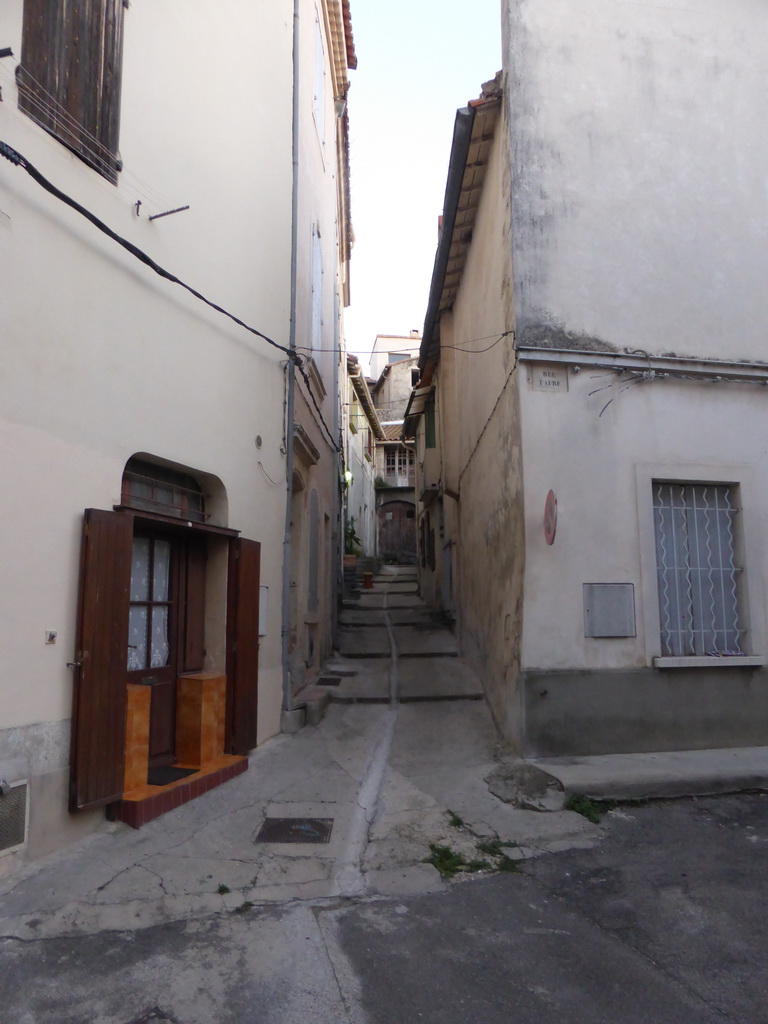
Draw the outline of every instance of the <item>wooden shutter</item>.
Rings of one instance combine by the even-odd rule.
[[[203,537],[187,538],[183,577],[183,589],[184,595],[182,628],[183,632],[182,665],[182,672],[197,672],[203,670],[205,655],[205,594],[206,572],[206,546]]]
[[[88,809],[115,801],[122,796],[127,694],[126,683],[127,645],[133,518],[123,513],[87,509],[85,513],[81,558],[80,590],[73,703],[70,800],[70,810]]]
[[[21,65],[18,70],[19,107],[102,174],[114,182],[117,174],[124,0],[24,0]]]
[[[250,540],[241,539],[232,541],[230,548],[227,621],[228,641],[227,675],[228,679],[227,750],[234,754],[245,754],[256,745],[258,682],[260,565],[260,543]]]

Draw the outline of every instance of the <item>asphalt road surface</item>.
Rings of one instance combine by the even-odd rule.
[[[5,940],[0,945],[0,1024],[119,1024],[176,1021],[187,1024],[537,1024],[768,1024],[767,926],[768,795],[750,794],[622,807],[604,817],[606,837],[592,849],[566,851],[526,862],[521,873],[459,881],[444,893],[416,897],[290,905],[230,914],[136,931],[34,941]]]

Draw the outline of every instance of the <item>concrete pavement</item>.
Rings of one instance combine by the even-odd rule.
[[[337,654],[322,674],[336,685],[311,687],[299,699],[318,706],[326,717],[295,735],[279,735],[252,753],[248,773],[135,831],[120,824],[0,880],[0,935],[29,938],[143,928],[178,920],[193,920],[246,907],[328,899],[385,896],[442,891],[449,884],[429,862],[430,844],[445,845],[468,860],[478,859],[477,843],[490,838],[516,844],[504,849],[513,860],[596,843],[602,829],[569,810],[540,813],[508,802],[521,794],[508,784],[522,766],[500,745],[475,676],[455,654],[455,639],[424,607],[417,595],[414,570],[388,569],[342,615],[346,654]],[[562,807],[569,792],[621,798],[696,792],[699,782],[718,789],[768,788],[768,750],[757,750],[539,760],[530,766],[549,785],[547,806]],[[321,844],[255,841],[265,818],[299,818],[332,820],[329,840]],[[380,657],[387,636],[389,656]]]
[[[631,814],[613,811],[597,826],[571,811],[540,813],[507,802],[522,767],[500,746],[476,679],[456,655],[452,636],[420,604],[412,572],[388,570],[344,614],[345,646],[323,673],[334,682],[300,694],[319,724],[276,737],[252,754],[249,772],[135,831],[121,824],[0,881],[0,1024],[378,1024],[390,1020],[538,1024],[719,1020],[716,1001],[701,1000],[692,972],[666,975],[645,954],[617,943],[631,889],[618,909],[605,875],[611,834],[628,825],[621,858],[642,845]],[[599,758],[537,762],[525,767],[557,804],[569,790],[602,795],[593,785],[613,778],[625,786],[646,771],[646,785],[683,775],[680,755],[633,755],[634,761]],[[502,848],[511,861],[521,861],[524,874],[465,873],[448,882],[426,858],[435,843],[470,861],[486,855],[477,846],[495,838],[514,845]],[[332,823],[327,843],[257,842],[264,819],[302,817]],[[763,776],[743,767],[766,752],[698,752],[698,760],[720,784],[761,784]],[[565,908],[569,864],[580,865],[587,885],[593,861],[599,867],[594,879],[609,925],[589,923],[589,901]],[[671,874],[662,892],[665,917],[698,934],[699,922],[687,890]],[[648,857],[669,872],[670,856],[662,851],[666,827],[659,826],[631,877],[642,875]],[[738,879],[727,878],[723,906],[706,918],[715,935],[733,883],[745,887],[744,905],[749,906],[748,862],[744,853]],[[755,981],[746,1000],[730,997],[746,1022],[762,991]],[[711,867],[730,864],[729,831],[718,829],[722,841]],[[742,846],[757,857],[766,837],[749,826]],[[712,874],[696,891],[699,904],[719,885]],[[639,897],[637,912],[647,913],[655,886]],[[735,953],[746,941],[733,920]],[[389,655],[381,657],[382,631],[390,639]],[[638,813],[638,828],[653,810]]]
[[[478,858],[477,843],[488,837],[515,843],[508,854],[521,859],[541,851],[594,842],[601,830],[570,810],[547,815],[515,808],[492,795],[485,780],[504,756],[475,678],[456,656],[452,634],[429,617],[416,595],[413,573],[389,571],[352,609],[360,625],[347,627],[358,639],[326,669],[343,673],[323,720],[292,735],[279,735],[251,754],[249,772],[135,831],[120,824],[0,880],[0,935],[28,939],[151,927],[171,921],[193,920],[242,908],[305,901],[443,891],[447,884],[433,865],[425,862],[431,843],[446,845],[469,860]],[[265,818],[332,818],[331,838],[324,844],[255,841]],[[391,637],[390,658],[371,657],[381,647],[375,629]],[[426,637],[429,654],[409,648],[413,632]],[[398,703],[401,694],[413,697],[411,703]],[[411,625],[396,621],[407,613]]]

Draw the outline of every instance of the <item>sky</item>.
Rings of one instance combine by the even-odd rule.
[[[345,312],[346,348],[365,364],[377,334],[404,334],[423,328],[437,240],[437,225],[442,209],[456,110],[479,96],[482,83],[493,78],[501,66],[501,0],[363,0],[350,0],[352,26],[359,69],[350,73],[349,113],[350,123],[351,211],[355,239],[351,262],[351,305]]]

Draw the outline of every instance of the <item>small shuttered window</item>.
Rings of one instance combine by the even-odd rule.
[[[21,63],[17,70],[20,109],[109,180],[116,183],[119,166],[118,149],[124,0],[24,0]]]

